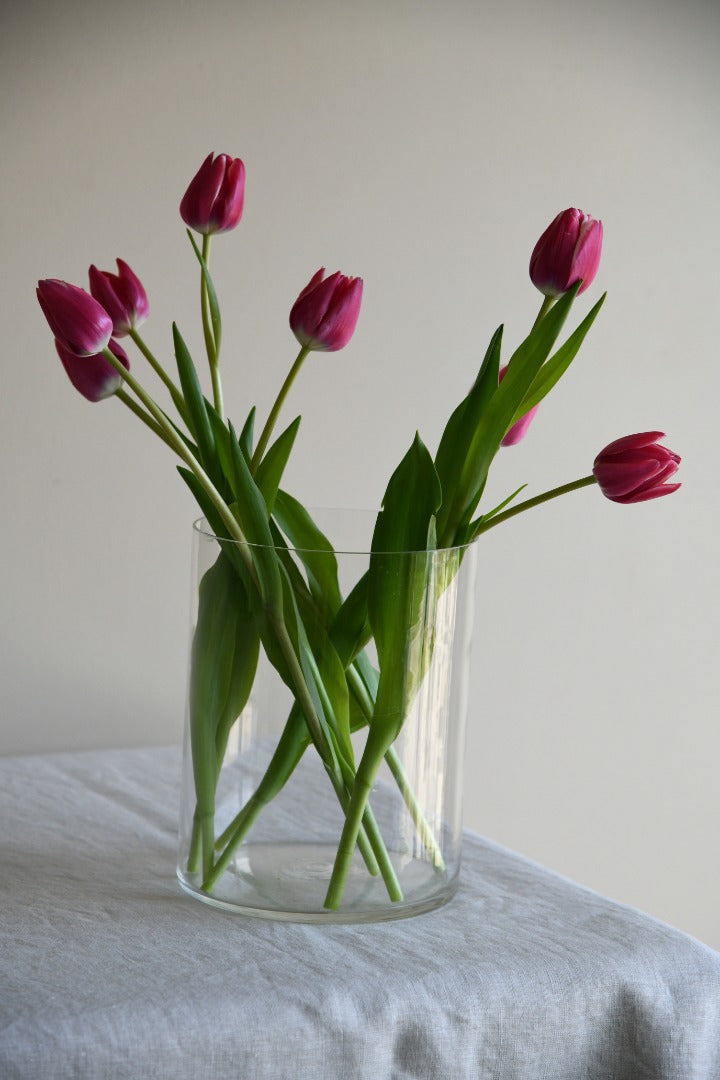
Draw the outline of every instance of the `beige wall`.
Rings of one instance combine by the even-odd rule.
[[[504,319],[508,348],[519,342],[539,300],[526,276],[530,248],[555,211],[575,204],[605,220],[606,249],[594,296],[607,287],[610,299],[576,366],[541,410],[525,443],[499,459],[490,492],[499,498],[525,480],[534,492],[586,473],[598,448],[619,435],[660,426],[683,459],[681,492],[669,499],[622,509],[589,489],[485,537],[466,777],[467,824],[598,890],[651,912],[720,948],[720,872],[718,860],[718,459],[715,421],[718,378],[720,11],[715,3],[418,2],[414,3],[72,2],[26,2],[2,13],[0,80],[3,350],[2,415],[2,753],[177,741],[182,724],[192,505],[165,452],[113,401],[90,407],[67,384],[32,292],[38,276],[83,282],[90,262],[109,269],[120,254],[142,275],[154,310],[146,335],[159,352],[168,352],[170,319],[177,318],[191,343],[199,343],[196,270],[176,209],[187,181],[209,149],[241,155],[248,169],[246,214],[239,231],[215,243],[215,274],[225,306],[225,393],[231,415],[242,418],[253,400],[265,411],[294,353],[286,312],[299,289],[320,264],[365,276],[365,305],[356,337],[346,352],[311,358],[292,404],[305,418],[288,483],[312,504],[374,505],[416,426],[433,446],[447,414],[467,388],[492,330]]]

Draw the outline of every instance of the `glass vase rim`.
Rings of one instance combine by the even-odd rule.
[[[346,545],[336,548],[305,547],[292,544],[288,542],[284,545],[259,543],[247,540],[243,541],[220,535],[213,530],[204,516],[200,516],[192,522],[192,529],[196,536],[208,542],[227,543],[256,549],[277,550],[281,547],[292,552],[299,553],[369,557],[373,553],[368,546],[350,547]],[[431,554],[445,557],[467,550],[475,545],[474,539],[462,544],[426,549],[412,549],[384,552],[376,552],[373,554],[412,555]],[[361,514],[377,516],[378,511],[360,508],[329,506],[319,507],[314,506],[305,508],[310,515],[314,512]]]

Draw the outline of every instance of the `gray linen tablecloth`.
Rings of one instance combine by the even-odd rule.
[[[78,1078],[93,1080],[223,1080],[392,1078],[574,1080],[718,1080],[720,1076],[720,954],[643,914],[605,899],[473,834],[465,834],[463,884],[448,907],[408,920],[369,926],[288,925],[239,917],[209,908],[184,895],[175,882],[175,838],[178,809],[179,750],[168,749],[64,754],[0,759],[0,811],[2,856],[0,934],[0,1079]]]

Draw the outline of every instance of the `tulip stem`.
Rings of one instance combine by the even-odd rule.
[[[169,445],[188,466],[204,489],[229,532],[229,538],[239,542],[241,551],[246,559],[250,571],[254,576],[254,569],[251,556],[245,554],[247,550],[247,540],[238,522],[204,470],[189,448],[159,407],[147,393],[142,386],[108,348],[104,348],[102,353],[140,400],[164,434]]]
[[[251,462],[251,469],[254,474],[262,458],[282,407],[292,385],[310,349],[308,346],[302,346],[279,392],[260,437]]]
[[[471,539],[473,540],[486,531],[516,515],[552,499],[598,482],[593,474],[550,490],[516,505],[484,521],[481,517],[475,527],[471,526]]]
[[[122,388],[116,392],[115,396],[121,400],[149,429],[172,449],[174,448],[167,437],[164,432],[151,416]]]
[[[550,296],[544,296],[540,309],[533,325],[533,328],[540,322],[554,304],[557,298]]]
[[[349,805],[350,796],[348,790],[354,777],[343,776],[342,763],[338,759],[326,734],[316,709],[300,662],[281,614],[267,610],[269,622],[288,667],[298,700],[309,730],[344,811]],[[239,551],[247,566],[255,585],[259,588],[255,567],[248,549],[248,544],[240,525],[200,464],[153,400],[108,347],[101,351],[130,387],[166,435],[169,444],[188,466],[204,489],[229,532],[229,538],[239,542]],[[370,840],[370,844],[378,858],[390,896],[398,889],[393,869],[379,833],[376,829]],[[370,816],[358,820],[358,829],[364,824],[367,834],[375,824]],[[212,851],[214,840],[203,838],[203,857]],[[203,870],[207,875],[211,868],[208,864]]]
[[[219,368],[219,341],[215,340],[213,333],[210,310],[208,290],[205,275],[201,267],[201,309],[203,330],[212,384],[214,406],[219,416],[224,420],[225,416],[222,386]],[[210,246],[211,240],[210,234],[204,234],[202,242],[202,256],[206,269],[209,269]]]
[[[135,344],[148,361],[153,369],[166,386],[182,419],[187,425],[188,417],[184,399],[180,390],[151,351],[135,328],[129,329],[129,335]]]

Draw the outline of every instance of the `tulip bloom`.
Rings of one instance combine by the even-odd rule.
[[[83,289],[57,279],[46,279],[38,282],[37,297],[54,336],[66,349],[77,356],[89,356],[99,353],[108,345],[113,329],[112,319],[98,301]]]
[[[124,380],[104,355],[100,354],[81,357],[66,349],[60,341],[56,340],[56,348],[61,361],[72,384],[85,398],[92,402],[96,402],[115,394]],[[109,349],[129,371],[130,366],[128,358],[122,347],[113,340],[109,340]]]
[[[603,235],[602,222],[597,220],[577,209],[569,208],[559,214],[541,236],[533,251],[530,262],[530,276],[533,283],[546,297],[556,297],[568,291],[581,278],[583,284],[577,292],[582,293],[589,287],[596,275],[600,261]]]
[[[122,259],[117,259],[118,274],[100,271],[93,265],[89,271],[90,291],[92,295],[104,308],[113,320],[113,332],[115,336],[124,336],[144,322],[149,315],[149,304],[145,290],[140,281],[127,264]]]
[[[302,291],[291,310],[289,320],[292,331],[302,346],[310,350],[323,351],[336,351],[344,347],[352,337],[358,320],[362,298],[363,282],[361,278],[349,278],[337,272],[324,280],[325,269],[321,268]]]
[[[535,405],[510,428],[502,440],[501,445],[504,447],[514,445],[520,442],[525,436],[539,405]],[[507,364],[500,369],[499,376],[499,382],[502,382],[507,370]]]
[[[206,235],[228,231],[236,227],[241,219],[243,210],[245,187],[245,168],[241,159],[234,159],[223,153],[216,157],[210,152],[191,182],[180,204],[180,214],[186,224],[199,233]]]
[[[657,444],[658,439],[664,437],[663,432],[648,432],[627,436],[612,442],[601,451],[595,460],[592,471],[604,495],[610,500],[624,504],[644,501],[667,495],[678,489],[680,483],[665,483],[677,471],[681,458],[670,450]]]

